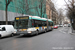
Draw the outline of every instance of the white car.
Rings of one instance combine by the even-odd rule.
[[[63,27],[62,23],[61,25],[58,26]]]
[[[12,25],[0,25],[0,38],[11,35],[12,37],[14,35],[16,31]]]
[[[67,27],[68,25],[69,24],[64,24],[64,27]]]
[[[59,25],[55,25],[58,26],[59,28]]]

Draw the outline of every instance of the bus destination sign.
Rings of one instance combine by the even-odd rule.
[[[16,17],[16,20],[25,19],[29,19],[29,17]]]

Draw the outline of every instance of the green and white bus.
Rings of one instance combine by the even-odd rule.
[[[30,35],[39,34],[41,32],[46,32],[53,29],[53,25],[55,25],[52,23],[54,22],[49,19],[43,18],[36,16],[21,16],[19,17],[15,17],[15,24],[14,25],[17,30],[17,32],[15,33],[19,34]]]

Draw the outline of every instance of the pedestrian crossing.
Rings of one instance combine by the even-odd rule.
[[[65,34],[70,34],[68,32],[69,28],[67,27],[61,27],[63,28],[59,29],[59,31]]]

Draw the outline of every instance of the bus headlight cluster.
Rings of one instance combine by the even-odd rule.
[[[14,33],[18,32],[16,31],[18,30],[14,29]]]
[[[30,31],[28,31],[28,33],[33,33]]]
[[[16,33],[16,31],[13,32]]]
[[[30,28],[28,29],[27,30],[28,33],[32,33],[32,29]]]

